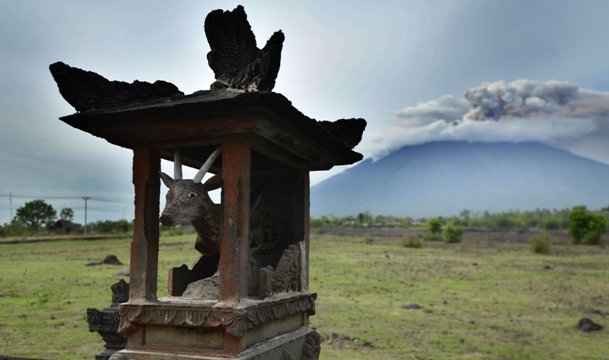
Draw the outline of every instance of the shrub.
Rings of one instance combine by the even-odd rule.
[[[550,252],[550,239],[548,235],[546,234],[539,234],[532,237],[531,236],[530,243],[532,252],[539,254],[549,254]]]
[[[15,219],[14,219],[9,223],[5,223],[0,232],[0,236],[28,236],[37,234],[32,230],[28,229],[25,224],[22,223]]]
[[[598,213],[591,213],[588,225],[588,230],[584,238],[584,244],[591,245],[597,245],[601,244],[601,237],[606,230],[607,222],[603,215]]]
[[[420,238],[414,235],[408,235],[402,242],[402,246],[409,248],[422,248],[423,244]]]
[[[443,238],[446,243],[459,243],[462,241],[463,233],[463,228],[459,226],[455,226],[451,224],[448,224],[445,228],[443,234]]]
[[[607,222],[602,214],[587,211],[585,206],[575,206],[568,215],[569,221],[569,230],[574,243],[577,244],[583,243],[584,244],[591,245],[600,244],[602,235],[605,231],[607,226]]]
[[[441,240],[442,227],[442,223],[440,218],[434,217],[427,220],[425,232],[426,234],[426,240],[433,241],[437,241]]]

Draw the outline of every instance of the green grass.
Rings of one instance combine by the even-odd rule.
[[[86,241],[74,240],[0,245],[0,321],[0,356],[4,355],[50,359],[79,359],[90,358],[103,350],[103,342],[97,333],[89,333],[86,321],[86,309],[91,306],[100,310],[111,305],[111,285],[120,279],[115,273],[129,266],[130,238],[106,240]],[[185,263],[190,266],[197,256],[194,248],[194,235],[179,237],[162,237],[159,261],[159,298],[167,293],[167,273],[169,268]],[[84,266],[91,260],[102,260],[107,254],[114,254],[123,262],[123,266],[104,265],[96,266]]]
[[[420,250],[403,247],[400,238],[376,238],[317,235],[311,238],[310,289],[318,293],[317,312],[310,323],[324,336],[321,359],[604,359],[609,352],[609,249],[596,247],[553,244],[551,255],[533,254],[527,243],[510,244],[486,241],[482,239],[465,239],[461,244],[427,243]],[[77,359],[90,358],[102,350],[103,342],[97,333],[89,333],[86,322],[86,307],[102,309],[110,304],[110,286],[120,278],[113,274],[128,265],[130,239],[112,239],[95,241],[57,241],[42,243],[0,245],[0,355],[61,359]],[[161,238],[159,282],[159,297],[166,293],[167,269],[185,263],[190,266],[197,256],[194,248],[194,235]],[[581,334],[575,326],[580,317],[589,317],[606,326],[605,331]],[[108,254],[116,254],[125,266],[84,266],[90,260],[100,260]],[[423,308],[414,310],[403,309],[406,304],[419,304]]]
[[[311,254],[311,288],[319,292],[318,313],[310,322],[326,338],[332,334],[339,334],[360,341],[325,344],[321,354],[324,359],[353,359],[358,358],[399,359],[605,359],[609,353],[609,333],[605,331],[587,334],[581,333],[574,327],[581,317],[587,316],[609,326],[609,264],[607,250],[596,247],[556,246],[558,255],[539,255],[531,253],[527,244],[505,244],[474,241],[457,244],[427,243],[423,249],[411,249],[400,246],[400,239],[368,244],[360,239],[327,235],[321,235],[312,239]],[[406,304],[419,304],[424,308],[417,310],[402,309]],[[361,346],[365,342],[371,343],[372,347]],[[597,315],[598,310],[606,316]]]

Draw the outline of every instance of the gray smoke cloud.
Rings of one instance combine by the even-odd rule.
[[[609,94],[584,89],[567,82],[553,81],[539,82],[528,80],[518,80],[511,83],[507,83],[503,81],[483,85],[466,91],[464,97],[471,108],[464,116],[464,120],[502,120],[516,118],[543,118],[551,116],[565,118],[606,118],[609,114]]]
[[[414,145],[432,141],[511,142],[523,142],[528,141],[539,142],[566,149],[578,154],[609,164],[609,93],[582,88],[572,83],[559,81],[537,81],[522,79],[510,83],[503,81],[488,83],[466,90],[464,96],[460,98],[450,95],[443,96],[437,99],[412,106],[396,112],[396,121],[389,127],[371,135],[362,150],[369,154],[374,158],[379,158],[405,145]]]

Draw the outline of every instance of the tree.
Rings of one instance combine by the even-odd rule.
[[[601,243],[601,238],[602,234],[606,231],[607,224],[607,220],[603,216],[602,214],[596,213],[590,213],[590,217],[588,225],[588,231],[585,237],[584,242],[585,244],[594,245]]]
[[[60,213],[60,219],[65,222],[70,222],[73,220],[74,216],[74,211],[70,208],[63,208]]]
[[[359,226],[367,227],[368,226],[372,223],[373,219],[373,217],[367,212],[363,212],[365,213],[359,213],[357,216],[357,222]]]
[[[588,225],[588,218],[587,211],[585,206],[575,206],[571,211],[568,216],[569,222],[569,230],[571,235],[573,239],[573,242],[577,244],[581,243],[586,233]]]
[[[460,212],[460,217],[466,220],[468,220],[471,216],[471,211],[467,209],[465,209]]]
[[[569,223],[569,230],[575,244],[579,244],[582,243],[591,245],[596,244],[600,244],[602,235],[605,231],[607,226],[607,222],[603,215],[599,213],[588,212],[585,206],[575,206],[568,215]]]
[[[51,205],[47,204],[44,200],[39,199],[28,202],[27,201],[23,207],[18,208],[15,217],[16,221],[25,224],[28,228],[37,232],[41,226],[54,220],[56,216],[56,212]]]

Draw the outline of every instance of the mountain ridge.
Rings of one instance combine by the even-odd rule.
[[[347,216],[367,211],[373,214],[404,216],[452,216],[465,209],[475,212],[490,211],[525,210],[563,208],[582,204],[594,209],[609,205],[609,165],[575,155],[567,151],[532,142],[513,143],[503,142],[490,143],[451,141],[440,141],[403,147],[376,161],[366,159],[353,167],[316,185],[311,188],[311,215],[315,217],[323,215]]]

